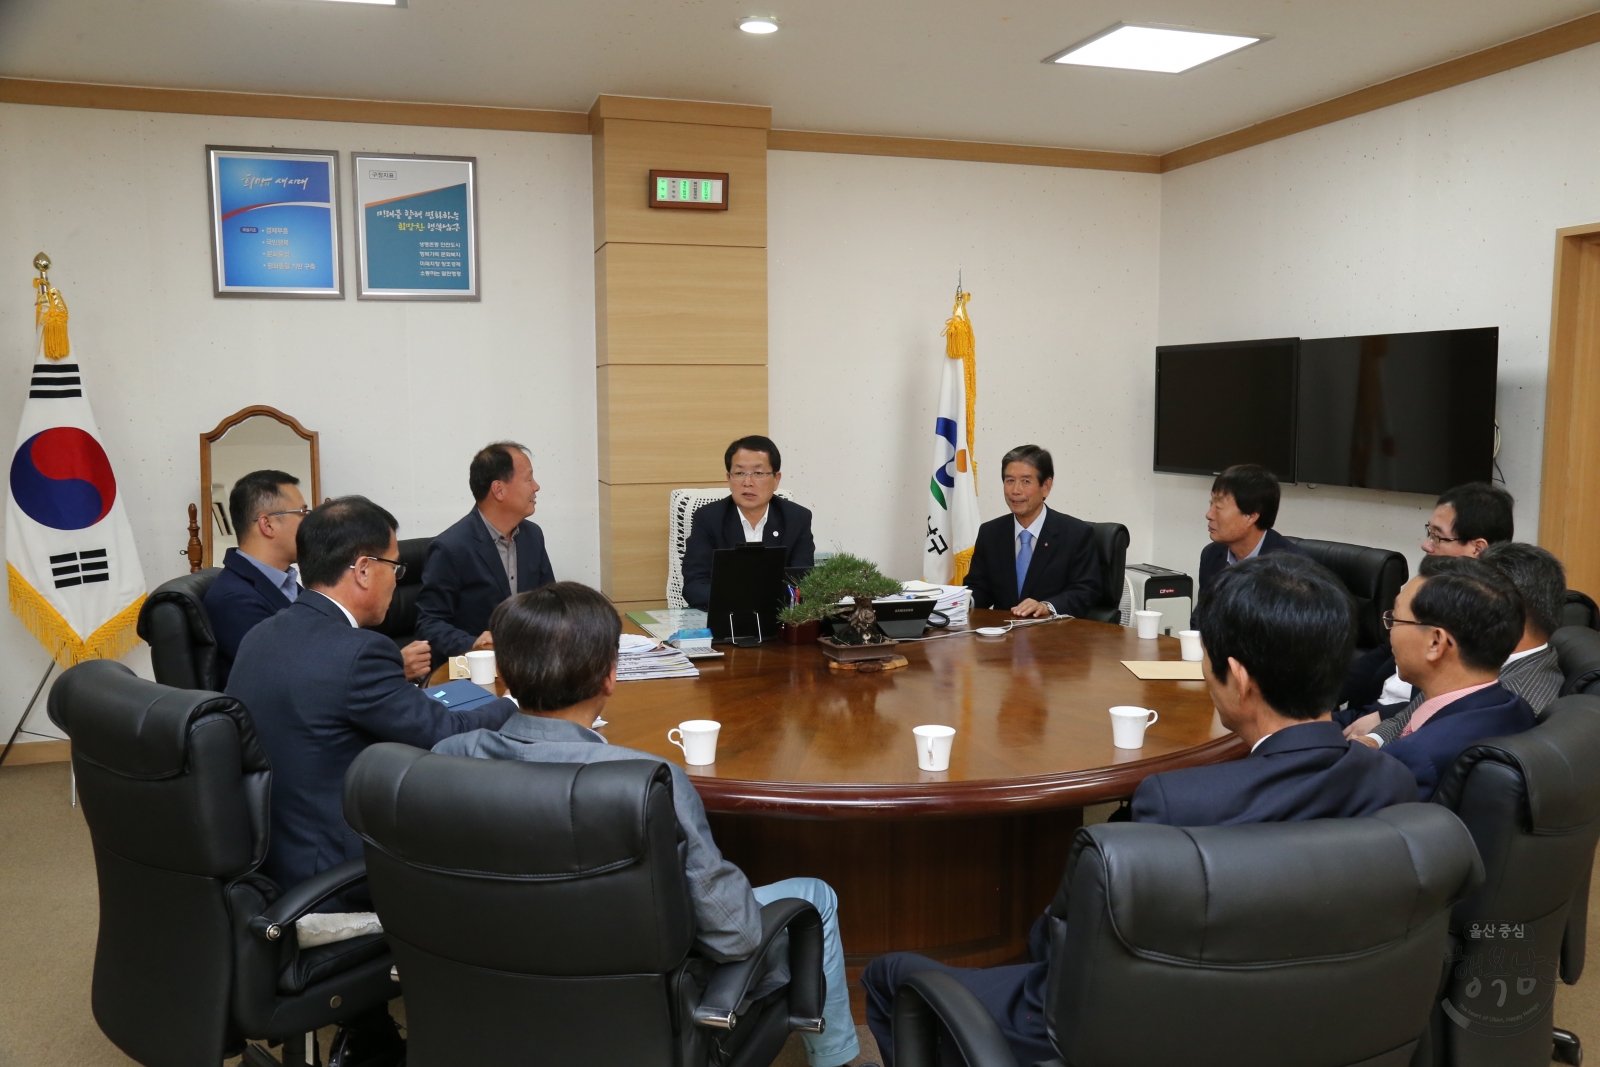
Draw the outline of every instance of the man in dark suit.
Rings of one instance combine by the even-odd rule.
[[[224,687],[243,638],[253,627],[290,605],[301,592],[295,565],[297,555],[295,540],[300,521],[308,511],[294,476],[278,470],[259,470],[242,476],[229,493],[228,509],[239,547],[226,550],[222,570],[206,594],[203,603],[217,642],[217,686]]]
[[[1221,722],[1251,748],[1248,756],[1238,761],[1151,775],[1136,790],[1132,811],[1134,821],[1194,826],[1363,816],[1415,798],[1416,783],[1405,767],[1379,753],[1345,740],[1329,713],[1354,642],[1355,618],[1343,585],[1320,565],[1298,555],[1280,554],[1231,566],[1201,596],[1196,615],[1205,652],[1201,667]],[[905,976],[917,970],[944,969],[975,994],[994,1017],[1020,1065],[1054,1058],[1043,1009],[1048,963],[1035,938],[1034,963],[985,969],[952,968],[903,952],[873,960],[862,975],[869,1023],[889,1067],[893,1064],[891,1021],[894,992]]]
[[[810,568],[815,560],[810,510],[774,495],[781,482],[781,455],[775,443],[763,435],[750,435],[732,442],[724,453],[731,496],[703,506],[694,514],[682,564],[684,600],[693,608],[708,610],[714,552],[751,542],[787,549],[787,568]]]
[[[407,681],[399,651],[388,637],[360,628],[383,620],[400,572],[394,516],[365,498],[355,496],[335,499],[310,512],[298,531],[299,560],[306,588],[290,607],[256,626],[243,640],[226,692],[244,702],[272,765],[271,829],[264,873],[286,887],[364,852],[361,841],[347,825],[342,813],[342,786],[346,770],[361,751],[378,741],[397,741],[427,749],[443,738],[473,729],[499,727],[517,708],[506,699],[463,710],[451,709]]]
[[[1409,719],[1401,736],[1382,750],[1411,769],[1418,786],[1417,800],[1429,801],[1440,778],[1465,748],[1485,738],[1507,736],[1530,729],[1536,721],[1529,703],[1500,684],[1498,672],[1524,634],[1524,605],[1515,587],[1502,572],[1482,560],[1463,556],[1429,558],[1422,572],[1401,590],[1394,609],[1384,615],[1400,677],[1423,692],[1423,701]],[[1357,739],[1375,747],[1378,742],[1369,735]]]
[[[983,523],[976,536],[971,563],[963,584],[972,589],[972,607],[1008,609],[1019,618],[1046,618],[1058,615],[1078,615],[1094,604],[1101,594],[1100,561],[1088,524],[1063,512],[1050,510],[1044,505],[1053,485],[1053,459],[1048,451],[1036,445],[1024,445],[1011,450],[1002,458],[1002,476],[1006,502],[1012,514]]]
[[[424,562],[422,587],[417,600],[416,634],[431,645],[433,667],[468,650],[493,648],[487,621],[495,608],[514,593],[538,588],[555,580],[540,526],[526,520],[534,513],[539,486],[533,477],[528,449],[513,441],[491,443],[474,456],[469,469],[469,485],[476,502],[475,508],[432,541]]]
[[[1229,467],[1216,477],[1212,487],[1210,505],[1205,516],[1211,543],[1201,552],[1198,587],[1203,591],[1228,566],[1241,560],[1279,552],[1300,553],[1297,548],[1273,529],[1279,509],[1281,494],[1278,480],[1270,470],[1257,464],[1240,464]]]

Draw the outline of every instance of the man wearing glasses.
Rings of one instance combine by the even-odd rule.
[[[294,475],[275,470],[259,470],[242,476],[229,493],[228,510],[239,547],[226,550],[222,570],[203,600],[218,647],[217,686],[225,686],[242,639],[253,627],[291,604],[301,591],[295,568],[297,558],[296,535],[301,519],[308,511]]]
[[[750,542],[787,549],[786,568],[809,568],[815,562],[810,510],[774,496],[781,481],[781,455],[775,443],[765,436],[751,435],[732,442],[724,454],[731,497],[701,507],[694,515],[683,561],[684,599],[691,607],[707,611],[710,601],[712,563],[715,551]]]

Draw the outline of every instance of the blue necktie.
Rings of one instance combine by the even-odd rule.
[[[1033,536],[1029,531],[1023,529],[1018,535],[1020,543],[1020,549],[1016,557],[1016,576],[1017,594],[1020,600],[1026,576],[1031,560],[1033,552],[1032,546]]]

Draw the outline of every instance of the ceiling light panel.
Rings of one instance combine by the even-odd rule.
[[[1114,68],[1167,73],[1179,73],[1267,39],[1264,35],[1251,36],[1226,34],[1167,27],[1120,24],[1046,59],[1046,63]]]
[[[759,16],[743,18],[738,24],[741,30],[748,33],[760,35],[775,33],[779,28],[777,20],[771,17]]]

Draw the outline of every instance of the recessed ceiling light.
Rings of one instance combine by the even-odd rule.
[[[1171,73],[1179,73],[1267,39],[1265,35],[1235,35],[1167,27],[1120,24],[1048,58],[1043,62]]]
[[[403,7],[407,6],[406,0],[330,0],[333,2],[360,3],[382,6],[390,6]]]
[[[779,28],[777,20],[773,17],[759,16],[743,18],[738,24],[739,28],[747,33],[763,35],[777,32]]]

